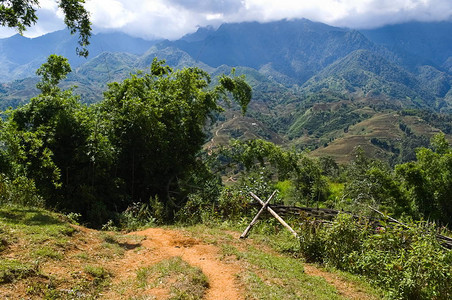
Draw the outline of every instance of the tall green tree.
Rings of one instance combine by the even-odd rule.
[[[21,35],[29,27],[36,23],[38,19],[36,12],[39,7],[39,0],[0,0],[0,25],[12,28],[16,28]],[[89,44],[89,39],[91,35],[91,24],[89,18],[89,14],[84,7],[85,0],[57,0],[58,5],[65,15],[64,21],[72,34],[79,32],[79,42],[80,48],[77,48],[77,53],[81,56],[88,57],[88,52],[87,47]]]
[[[346,173],[346,180],[341,207],[351,211],[363,213],[369,212],[368,204],[379,209],[387,211],[399,216],[405,213],[411,213],[408,202],[392,169],[386,164],[378,160],[372,159],[366,156],[361,148],[355,149],[355,159],[347,166]]]
[[[0,150],[0,171],[14,176],[19,173],[35,182],[37,188],[49,206],[82,213],[95,226],[100,225],[135,202],[147,203],[151,199],[159,199],[169,219],[185,203],[188,194],[200,189],[209,179],[210,174],[201,156],[201,150],[206,138],[205,127],[209,117],[223,109],[220,103],[231,101],[229,97],[238,102],[244,113],[251,98],[251,89],[245,82],[243,77],[221,75],[216,86],[211,86],[209,74],[199,69],[191,68],[174,71],[162,61],[154,60],[149,73],[136,74],[120,83],[112,83],[105,93],[103,101],[96,105],[86,106],[69,90],[63,91],[57,85],[71,70],[66,58],[52,54],[37,72],[42,78],[37,85],[42,92],[27,104],[11,112],[5,122],[1,123],[2,129],[0,136],[3,146]]]
[[[198,156],[206,139],[205,126],[210,116],[222,110],[220,104],[221,100],[229,101],[228,94],[232,95],[232,99],[239,103],[244,113],[251,98],[251,90],[242,77],[221,75],[216,86],[210,87],[210,76],[205,72],[197,68],[190,68],[174,71],[162,61],[154,60],[149,73],[136,74],[120,83],[112,83],[104,94],[104,99],[99,106],[102,117],[107,123],[108,135],[116,152],[115,168],[112,175],[122,183],[125,203],[129,205],[131,201],[146,201],[151,197],[158,196],[165,204],[169,217],[186,201],[187,186],[182,186],[188,176],[200,168]]]
[[[37,85],[43,93],[31,99],[29,103],[11,112],[3,127],[2,138],[6,146],[3,150],[10,159],[10,171],[12,176],[22,175],[33,180],[36,184],[37,188],[45,200],[47,205],[80,212],[84,210],[89,210],[89,206],[81,196],[84,186],[89,186],[92,178],[92,161],[89,140],[92,135],[92,122],[93,118],[91,109],[81,104],[78,97],[73,95],[72,90],[62,91],[57,85],[70,71],[70,67],[66,59],[60,56],[51,55],[46,62],[38,69],[37,74],[41,76],[41,80]]]
[[[427,219],[437,220],[445,224],[452,224],[452,150],[443,133],[433,136],[431,143],[434,150],[423,148],[418,149],[416,153],[416,161],[411,162],[396,166],[396,172],[400,178],[402,186],[412,200],[411,204],[414,210],[419,215]]]

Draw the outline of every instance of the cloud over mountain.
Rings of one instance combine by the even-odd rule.
[[[96,31],[116,30],[148,39],[159,38],[177,39],[185,34],[193,32],[200,26],[210,25],[215,26],[227,22],[257,21],[264,22],[282,19],[304,18],[325,23],[330,25],[353,28],[372,28],[389,24],[403,23],[409,21],[440,21],[451,20],[452,14],[452,1],[448,0],[307,0],[301,1],[283,0],[147,0],[86,0],[86,7],[91,13],[93,25]],[[41,0],[38,14],[40,19],[36,25],[27,32],[26,36],[37,36],[44,33],[64,28],[62,16],[58,11],[55,0]],[[0,36],[6,36],[11,35],[11,30],[1,29]]]

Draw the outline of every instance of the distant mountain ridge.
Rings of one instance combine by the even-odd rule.
[[[72,67],[75,68],[85,63],[89,60],[76,55],[77,40],[77,36],[72,35],[66,30],[61,30],[41,36],[37,38],[27,38],[17,34],[9,38],[0,39],[0,66],[0,82],[6,82],[18,79],[35,76],[34,72],[46,59],[51,54],[55,54],[62,55],[68,58]],[[91,43],[88,50],[90,51],[90,59],[104,52],[112,52],[117,53],[121,52],[139,55],[143,54],[146,50],[159,41],[149,41],[139,38],[132,37],[126,34],[117,32],[113,33],[101,33],[93,35],[90,40]]]
[[[435,22],[429,23],[413,22],[403,23],[404,24],[388,25],[377,29],[360,31],[370,40],[387,48],[391,51],[398,53],[402,56],[406,55],[410,55],[417,58],[416,61],[411,60],[411,68],[421,63],[426,64],[432,64],[437,67],[447,67],[447,62],[452,60],[452,34],[452,22]]]
[[[200,29],[197,33],[174,42],[165,42],[166,44],[180,49],[186,52],[196,59],[201,61],[213,67],[217,67],[223,64],[234,66],[245,66],[260,69],[270,63],[274,70],[295,79],[299,83],[303,83],[319,71],[330,64],[354,50],[363,49],[375,50],[377,46],[371,42],[359,32],[330,26],[320,23],[312,22],[305,19],[290,21],[281,21],[261,24],[256,22],[250,22],[234,24],[223,24],[217,30],[208,32],[204,29]],[[205,38],[197,38],[198,35]]]

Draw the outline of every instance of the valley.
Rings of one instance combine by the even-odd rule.
[[[315,155],[330,155],[340,162],[350,161],[349,153],[355,146],[361,146],[369,155],[393,162],[403,162],[415,154],[399,155],[424,144],[435,132],[442,131],[452,140],[450,125],[452,75],[447,68],[447,63],[452,54],[444,45],[448,39],[449,23],[410,24],[372,30],[358,31],[334,27],[304,19],[264,23],[224,24],[217,29],[203,28],[176,41],[147,41],[113,33],[94,35],[90,59],[86,60],[69,55],[74,70],[62,84],[65,89],[76,85],[75,91],[85,103],[99,102],[109,82],[122,80],[131,73],[147,69],[154,57],[165,60],[172,68],[199,67],[211,74],[214,81],[218,74],[227,73],[233,68],[238,75],[244,74],[253,89],[253,99],[245,119],[234,119],[237,112],[234,108],[209,128],[216,137],[211,142],[222,144],[229,138],[261,138],[290,147],[309,150]],[[3,50],[15,46],[33,48],[38,53],[21,56],[21,61],[14,61],[9,51],[3,51],[4,60],[15,63],[5,65],[0,92],[0,107],[4,109],[23,104],[39,92],[35,89],[36,79],[30,77],[51,49],[62,49],[62,54],[66,54],[76,41],[64,37],[69,35],[63,31],[34,39],[12,38],[0,40]],[[408,26],[418,28],[423,40],[429,40],[430,48],[408,47],[401,41],[416,44],[412,36],[399,34],[408,30]],[[411,123],[409,116],[399,116],[408,110],[419,119],[411,135],[402,134],[394,123]],[[358,131],[363,127],[375,122],[379,130]],[[398,116],[388,122],[378,122],[382,115],[391,116]],[[430,120],[442,118],[446,121],[439,127]],[[375,140],[381,140],[392,147],[378,147]],[[121,41],[119,48],[112,45],[113,40]],[[220,128],[225,139],[215,134]],[[31,72],[15,71],[24,69],[25,64]],[[393,44],[396,37],[400,39],[399,44]],[[27,57],[34,57],[33,62],[27,61]],[[440,45],[438,49],[433,49],[435,44]],[[5,83],[14,79],[15,83]]]
[[[5,299],[433,299],[451,299],[452,253],[450,246],[452,211],[452,22],[442,19],[375,24],[361,29],[334,26],[304,18],[273,18],[262,21],[257,16],[220,23],[227,6],[249,12],[250,1],[192,2],[173,0],[148,8],[149,2],[112,1],[105,13],[122,25],[91,29],[91,16],[84,8],[85,2],[61,0],[55,4],[69,30],[55,31],[32,39],[17,35],[0,39],[0,294]],[[32,5],[18,12],[7,3],[0,5],[0,25],[16,28],[19,32],[37,17]],[[269,202],[267,211],[278,207],[296,239],[264,211],[248,239],[237,239],[259,208],[255,194]],[[138,30],[130,26],[140,14],[123,12],[135,5],[156,18],[143,17]],[[212,20],[183,29],[181,23],[201,18]],[[174,25],[186,35],[167,35]],[[95,12],[99,9],[97,0],[86,2]],[[99,15],[94,15],[92,24],[99,24]],[[141,24],[152,24],[153,33]]]

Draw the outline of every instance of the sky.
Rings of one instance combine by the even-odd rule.
[[[138,37],[149,39],[163,38],[170,39],[177,39],[188,33],[195,32],[199,27],[210,26],[216,27],[224,23],[251,21],[266,22],[284,19],[305,18],[335,26],[359,29],[375,28],[389,24],[394,24],[412,21],[452,21],[452,0],[85,0],[85,6],[90,13],[93,25],[94,33],[105,31],[120,31]],[[39,19],[37,23],[23,34],[28,37],[34,37],[65,28],[62,12],[58,11],[57,0],[40,0]],[[0,28],[0,37],[6,37],[15,34],[14,30],[6,28]]]

